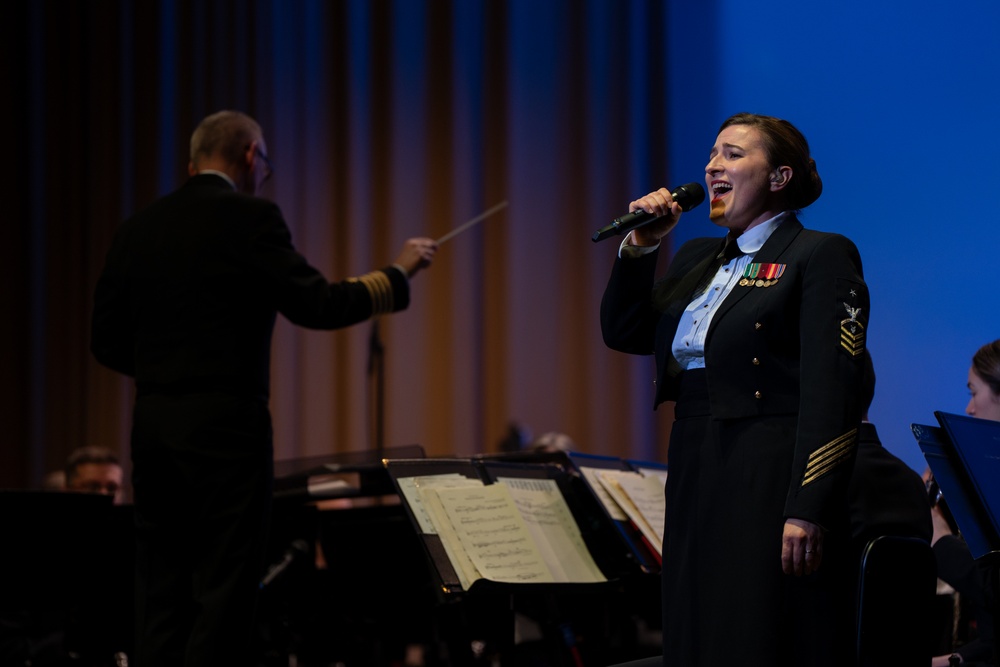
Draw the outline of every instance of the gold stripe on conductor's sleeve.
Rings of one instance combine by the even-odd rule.
[[[349,278],[349,282],[361,282],[368,292],[372,303],[372,317],[393,312],[394,300],[393,290],[391,281],[383,271],[374,271],[356,278]]]
[[[855,428],[815,450],[808,459],[801,486],[805,486],[821,478],[849,457],[856,443],[858,429]]]
[[[382,292],[376,278],[371,274],[366,274],[360,278],[367,289],[372,300],[372,316],[382,315],[384,306]]]
[[[380,271],[367,274],[373,286],[373,288],[378,294],[373,314],[380,315],[392,312],[392,290],[391,283],[386,275]]]

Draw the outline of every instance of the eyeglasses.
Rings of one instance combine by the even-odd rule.
[[[265,175],[263,181],[267,181],[273,175],[274,171],[272,164],[267,155],[257,146],[255,148],[255,154],[261,158],[264,163],[265,167]]]

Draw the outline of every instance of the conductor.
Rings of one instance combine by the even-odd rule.
[[[136,379],[131,444],[137,549],[136,574],[136,663],[139,667],[247,665],[258,583],[262,572],[273,475],[272,427],[268,405],[271,338],[277,312],[295,324],[316,329],[337,329],[409,306],[409,279],[431,263],[438,245],[427,237],[407,240],[393,265],[339,282],[329,282],[296,251],[278,205],[257,196],[272,170],[261,128],[251,117],[236,111],[220,111],[202,120],[191,138],[188,182],[129,219],[118,229],[95,291],[91,350],[100,363]]]

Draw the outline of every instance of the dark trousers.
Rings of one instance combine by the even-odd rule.
[[[135,404],[132,440],[133,479],[137,541],[136,578],[136,643],[134,664],[140,667],[212,667],[249,664],[258,586],[263,567],[270,509],[273,460],[271,424],[266,402],[258,398],[206,393],[178,395],[140,395]]]

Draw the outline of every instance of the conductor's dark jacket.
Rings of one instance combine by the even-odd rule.
[[[716,312],[707,334],[705,360],[712,418],[726,420],[762,418],[772,415],[798,415],[795,452],[785,514],[829,527],[843,505],[829,500],[846,497],[861,415],[859,391],[870,304],[859,254],[853,242],[840,235],[804,229],[793,215],[782,222],[755,255],[752,262],[783,265],[783,273],[775,283],[753,280],[735,287]],[[692,300],[698,277],[723,246],[720,238],[697,238],[681,246],[662,280],[655,282],[657,251],[641,257],[617,259],[600,308],[604,342],[613,349],[634,354],[656,354],[655,405],[678,397],[680,369],[672,354],[672,344],[682,312]]]
[[[125,222],[116,234],[95,293],[91,348],[98,361],[136,379],[131,452],[137,544],[136,663],[149,666],[247,664],[250,640],[256,596],[264,564],[273,475],[272,431],[268,404],[271,337],[277,313],[302,326],[332,330],[408,306],[409,282],[401,270],[392,267],[341,282],[330,283],[295,250],[278,206],[268,201],[236,192],[224,177],[203,173]]]
[[[356,279],[331,284],[293,248],[290,234],[277,205],[269,201],[235,192],[225,179],[212,173],[193,176],[184,186],[128,220],[118,231],[96,290],[92,331],[92,350],[99,362],[135,378],[139,393],[152,390],[223,390],[268,395],[270,347],[274,322],[278,311],[295,324],[311,328],[333,329],[361,322],[376,314],[401,310],[409,304],[408,281],[399,269],[389,268]]]

